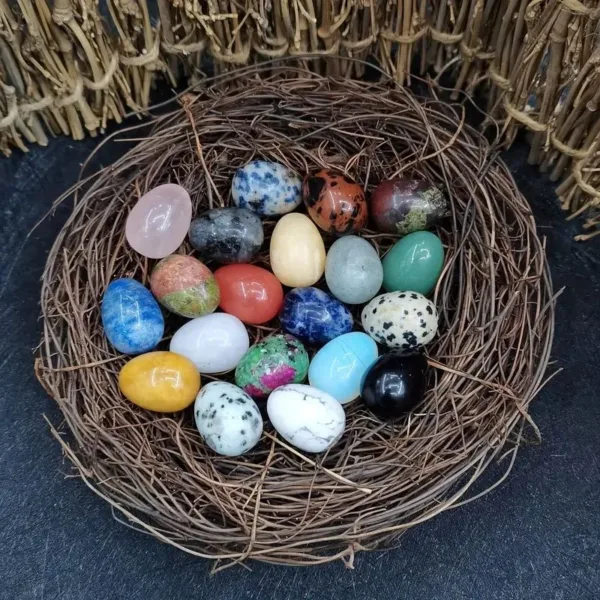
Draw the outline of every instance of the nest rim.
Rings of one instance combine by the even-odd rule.
[[[356,552],[391,545],[408,528],[482,495],[500,483],[512,468],[527,423],[538,431],[526,409],[543,384],[554,331],[554,296],[543,244],[537,236],[531,212],[507,168],[482,135],[466,124],[462,107],[441,102],[435,96],[418,98],[404,87],[324,79],[295,68],[280,72],[242,69],[197,94],[181,96],[181,107],[130,129],[150,128],[150,135],[113,164],[88,177],[56,203],[73,196],[73,210],[49,254],[42,282],[43,335],[36,358],[36,376],[62,411],[70,440],[51,428],[83,481],[127,519],[128,524],[197,556],[225,562],[219,568],[249,559],[292,565],[314,565],[340,559],[351,567]],[[123,224],[129,209],[145,191],[174,177],[192,195],[195,213],[228,203],[231,174],[254,156],[282,162],[302,174],[320,166],[341,168],[371,191],[378,181],[399,174],[425,176],[442,188],[451,205],[451,220],[437,230],[446,248],[445,265],[432,299],[438,308],[441,334],[426,348],[430,367],[429,389],[422,407],[399,424],[381,424],[356,401],[346,406],[347,428],[340,444],[323,455],[303,455],[266,427],[259,447],[237,459],[216,456],[201,443],[190,409],[174,415],[158,415],[131,405],[117,391],[118,368],[128,359],[110,348],[102,333],[97,299],[111,279],[130,275],[147,284],[153,263],[126,247]],[[464,499],[474,482],[503,451],[512,455],[506,474],[488,489]],[[382,255],[399,237],[364,229],[361,233]],[[275,221],[265,221],[265,243],[254,264],[268,267],[268,243]],[[270,325],[248,328],[253,343],[278,330]],[[169,334],[184,321],[167,315]],[[178,252],[192,253],[187,241]],[[328,249],[334,239],[323,234]],[[202,376],[203,383],[217,378]]]

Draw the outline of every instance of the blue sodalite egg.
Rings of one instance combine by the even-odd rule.
[[[332,296],[323,291],[313,287],[306,287],[293,289],[286,295],[280,315],[281,327],[287,332],[310,344],[323,344],[339,336],[351,332],[353,325],[353,318],[348,308]]]
[[[101,318],[105,333],[110,343],[120,352],[131,355],[148,352],[155,348],[162,338],[164,333],[164,320],[159,305],[149,290],[137,281],[127,278],[123,278],[112,281],[107,288],[102,301],[101,312]]]
[[[275,162],[260,160],[254,160],[236,171],[232,183],[232,197],[236,206],[249,209],[263,217],[267,217],[286,214],[292,211],[299,206],[302,200],[301,195],[301,179],[292,171],[283,165]]]

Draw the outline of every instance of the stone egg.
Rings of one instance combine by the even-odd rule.
[[[422,354],[412,354],[406,355],[395,352],[381,355],[365,375],[362,387],[361,395],[366,406],[379,418],[385,420],[391,420],[403,416],[409,412],[422,401],[424,395],[426,382],[427,360]]]
[[[196,426],[202,438],[209,447],[217,453],[226,456],[239,456],[253,448],[259,442],[263,429],[263,422],[259,409],[253,400],[242,390],[233,384],[220,381],[214,381],[203,387],[196,399],[194,406],[194,411]]]
[[[425,295],[433,290],[442,271],[444,263],[444,251],[442,243],[438,236],[428,231],[419,231],[407,235],[398,241],[383,258],[383,285],[386,291],[413,291]]]
[[[262,160],[254,160],[236,171],[232,183],[232,197],[236,206],[249,209],[262,217],[269,217],[289,213],[299,206],[301,202],[301,180],[293,171],[279,163]]]
[[[248,209],[231,207],[227,208],[216,208],[203,213],[191,223],[189,231],[189,239],[191,244],[199,253],[204,260],[212,260],[225,264],[250,262],[260,250],[264,240],[264,235],[262,222],[259,216]]]
[[[368,241],[356,236],[349,235],[336,240],[329,250],[326,260],[325,276],[328,287],[332,294],[344,303],[351,304],[360,304],[370,301],[379,291],[383,281],[383,268],[376,250]]]
[[[252,324],[263,324],[276,317],[283,303],[283,289],[281,284],[273,274],[265,269],[254,265],[241,264],[223,266],[215,271],[215,276],[218,283],[221,295],[220,307],[223,311],[236,316],[245,323]]]
[[[378,356],[378,346],[372,338],[361,332],[350,332],[334,339],[321,348],[313,358],[310,364],[308,376],[310,385],[328,393],[342,404],[349,403],[360,395],[361,382],[366,372]]]
[[[105,334],[111,344],[120,352],[124,354],[139,354],[147,352],[155,348],[162,338],[164,333],[164,319],[158,303],[149,291],[140,282],[127,278],[121,278],[111,282],[107,288],[103,297],[101,307],[101,318]]]
[[[431,228],[449,215],[448,205],[444,196],[440,190],[432,184],[423,180],[413,179],[396,178],[381,182],[372,193],[369,206],[372,220],[376,229],[382,232],[405,235],[415,231]]]
[[[289,384],[279,388],[270,395],[267,404],[267,413],[274,428],[286,441],[303,451],[311,453],[317,453],[322,452],[334,446],[339,440],[344,432],[346,419],[344,410],[339,402],[330,395],[311,386],[296,384]]]
[[[326,256],[324,243],[320,233],[316,227],[307,216],[299,213],[292,213],[279,220],[272,234],[270,245],[270,262],[272,271],[280,282],[289,287],[303,287],[312,285],[318,281],[324,273]]]
[[[178,329],[171,339],[170,350],[188,358],[193,362],[200,373],[210,374],[226,372],[235,368],[244,354],[249,349],[249,337],[246,328],[238,318],[232,315],[221,313],[214,313],[191,320]]]
[[[279,387],[291,383],[301,383],[305,380],[309,366],[309,357],[302,343],[291,335],[276,334],[268,337],[251,347],[241,359],[236,369],[235,378],[236,384],[251,396],[257,399],[264,399],[274,390]]]
[[[323,169],[319,172],[307,176],[303,182],[303,200],[312,219],[322,230],[330,233],[341,234],[358,231],[366,225],[368,218],[368,210],[363,188],[358,184],[346,176],[327,169]]]
[[[435,305],[421,294],[414,292],[391,292],[376,297],[362,309],[362,324],[365,331],[378,343],[410,353],[420,346],[427,344],[435,337],[438,326],[438,313]]]
[[[180,186],[175,184],[163,184],[151,190],[140,198],[131,211],[126,222],[125,232],[127,241],[134,250],[144,256],[154,259],[162,258],[175,252],[183,242],[190,226],[192,211],[192,204],[188,192]]]
[[[218,284],[213,274],[204,264],[193,257],[180,255],[171,255],[161,260],[154,268],[151,275],[150,284],[152,292],[161,304],[170,311],[183,317],[192,318],[203,316],[214,312],[219,304],[220,296]]]
[[[337,337],[352,331],[353,323],[353,318],[348,308],[332,296],[323,291],[313,287],[293,289],[286,295],[280,315],[280,321],[283,329],[287,332],[310,344],[324,344]]]
[[[160,351],[147,353],[134,358],[124,365],[119,374],[119,386],[124,395],[133,403],[143,408],[158,412],[174,412],[182,410],[192,404],[200,388],[200,376],[194,364],[185,357],[169,352]]]

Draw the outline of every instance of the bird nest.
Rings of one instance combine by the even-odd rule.
[[[357,551],[390,545],[407,529],[484,492],[474,483],[492,461],[509,455],[509,470],[529,421],[528,405],[542,386],[553,335],[554,299],[542,241],[538,238],[530,208],[518,190],[507,167],[480,134],[466,124],[462,106],[445,104],[434,96],[419,98],[401,87],[311,77],[288,69],[286,76],[242,79],[231,74],[196,94],[185,94],[176,111],[154,118],[136,146],[116,162],[79,184],[72,213],[50,252],[42,284],[43,337],[36,362],[37,375],[64,415],[64,425],[53,430],[84,482],[112,505],[118,518],[194,555],[221,560],[219,568],[246,559],[298,565],[342,559],[351,565]],[[195,213],[231,203],[230,185],[235,169],[256,158],[281,162],[300,174],[325,167],[339,169],[364,185],[368,194],[379,181],[398,175],[425,178],[443,189],[452,214],[437,231],[446,249],[445,265],[433,296],[440,315],[439,335],[426,349],[430,368],[425,399],[409,416],[392,424],[379,422],[358,400],[346,407],[348,425],[340,443],[323,455],[306,455],[288,445],[267,423],[261,441],[249,454],[234,458],[218,456],[203,443],[195,427],[191,408],[178,414],[158,414],[138,408],[123,397],[118,388],[118,372],[128,359],[108,344],[100,321],[100,299],[110,280],[126,276],[147,283],[154,262],[135,253],[125,241],[125,222],[130,209],[144,192],[167,181],[180,184],[190,192]],[[368,229],[361,232],[383,255],[397,238]],[[265,326],[248,327],[252,343],[280,329],[277,319]],[[265,246],[254,262],[269,268],[268,245],[275,221],[265,221]],[[183,320],[167,314],[165,339],[158,348],[168,350],[168,339]],[[193,253],[186,241],[179,252]],[[327,247],[335,240],[324,235]]]

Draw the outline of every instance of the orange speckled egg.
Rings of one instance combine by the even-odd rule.
[[[366,225],[368,217],[368,210],[363,188],[346,176],[327,169],[323,169],[315,174],[309,175],[303,181],[303,199],[309,213],[314,222],[323,230],[330,233],[344,234],[358,231]]]

